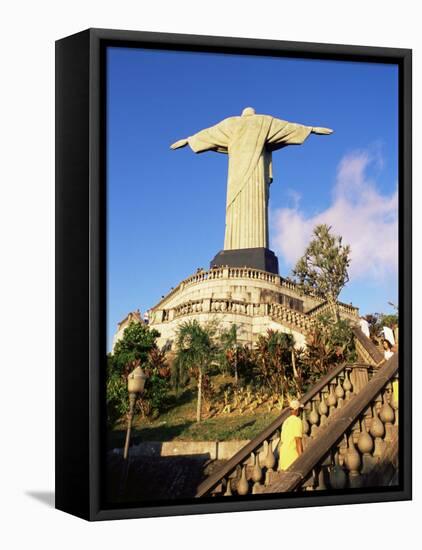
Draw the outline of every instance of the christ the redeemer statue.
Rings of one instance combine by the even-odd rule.
[[[213,126],[172,144],[170,148],[175,149],[188,145],[196,154],[209,150],[229,154],[229,159],[226,210],[226,221],[224,249],[214,260],[221,265],[227,260],[226,264],[253,267],[258,267],[272,271],[278,271],[278,267],[269,268],[268,261],[263,263],[252,258],[260,250],[272,254],[268,249],[269,244],[268,227],[268,210],[269,186],[272,181],[272,152],[289,145],[298,145],[303,143],[311,133],[320,134],[331,134],[333,130],[326,128],[314,127],[288,122],[271,116],[256,114],[253,108],[249,107],[244,109],[241,116],[230,117]]]

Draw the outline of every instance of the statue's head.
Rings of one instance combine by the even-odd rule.
[[[251,107],[246,107],[242,112],[242,116],[251,116],[255,114],[256,114],[255,109]]]

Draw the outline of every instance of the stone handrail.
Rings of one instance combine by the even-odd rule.
[[[352,329],[356,340],[356,348],[358,352],[363,356],[365,361],[376,366],[380,365],[384,360],[384,355],[370,339],[363,332],[359,327],[355,327]]]
[[[323,303],[316,306],[307,312],[308,315],[314,318],[330,310],[331,306],[328,302],[324,301]],[[359,309],[349,304],[341,303],[343,302],[338,302],[338,307],[340,312],[343,312],[349,315],[357,317]]]
[[[266,487],[259,487],[258,493],[280,493],[303,489],[308,490],[355,488],[387,484],[391,478],[393,470],[397,467],[398,429],[398,404],[395,400],[392,385],[393,381],[398,379],[398,358],[396,353],[378,369],[371,379],[353,399],[346,400],[344,406],[336,411],[329,423],[318,428],[318,435],[306,446],[305,450],[285,472],[276,473]],[[389,478],[385,477],[388,462],[390,467]]]
[[[196,497],[201,497],[206,495],[222,493],[228,496],[235,492],[241,496],[250,492],[255,493],[260,485],[263,478],[268,479],[273,471],[276,461],[273,450],[273,445],[278,436],[283,423],[288,417],[290,413],[286,407],[279,416],[270,425],[238,452],[217,471],[202,482],[198,488]],[[314,411],[314,404],[317,398],[326,405],[321,409],[326,421],[341,403],[351,395],[353,388],[350,379],[350,375],[354,368],[367,368],[372,375],[372,369],[371,365],[340,364],[320,379],[303,397],[301,401],[309,412],[312,405]],[[254,481],[253,488],[249,486],[247,475]],[[309,421],[313,420],[310,415]],[[311,431],[315,430],[313,425]]]

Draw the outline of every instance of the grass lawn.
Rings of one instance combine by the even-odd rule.
[[[280,411],[257,410],[251,413],[246,411],[242,414],[235,411],[229,414],[222,414],[206,418],[199,423],[196,422],[196,388],[192,386],[187,388],[178,395],[174,393],[170,394],[167,406],[161,415],[155,420],[136,416],[134,420],[132,432],[132,443],[136,444],[141,441],[211,441],[240,440],[251,439],[257,435],[279,415]],[[108,448],[123,447],[127,425],[125,421],[117,424],[109,434]],[[228,380],[220,377],[212,383],[222,384]]]

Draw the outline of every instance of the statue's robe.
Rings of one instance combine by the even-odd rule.
[[[211,127],[203,130],[188,138],[189,145],[194,152],[198,153],[210,150],[229,154],[229,159],[226,210],[225,250],[265,247],[269,247],[268,226],[268,210],[269,186],[272,181],[272,152],[287,145],[302,144],[312,131],[311,127],[284,121],[267,115],[232,116]]]

